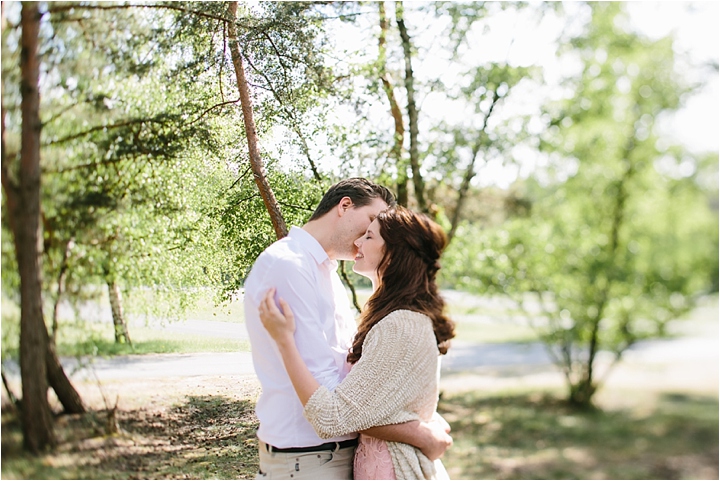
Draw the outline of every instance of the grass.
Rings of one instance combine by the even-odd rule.
[[[116,343],[112,334],[107,332],[97,333],[82,340],[68,336],[63,336],[58,343],[58,351],[61,356],[78,356],[91,355],[108,356],[134,354],[155,354],[213,352],[227,352],[250,351],[250,346],[248,340],[193,335],[159,330],[146,327],[134,326],[130,332],[132,345]]]
[[[253,479],[258,471],[256,434],[257,420],[254,414],[254,402],[248,399],[237,401],[221,396],[190,396],[182,403],[174,405],[167,409],[151,411],[141,410],[118,412],[117,419],[120,429],[116,434],[108,435],[105,428],[107,412],[92,412],[84,415],[66,416],[56,421],[55,431],[59,442],[55,451],[36,457],[31,456],[19,449],[21,442],[20,426],[16,417],[4,410],[2,430],[2,479]]]
[[[83,356],[88,355],[109,356],[133,354],[215,352],[250,351],[249,341],[232,338],[181,333],[159,326],[151,327],[134,323],[129,326],[129,334],[133,345],[115,343],[112,324],[108,322],[95,322],[91,319],[61,319],[57,342],[57,351],[60,356]],[[199,299],[198,303],[184,314],[184,318],[236,323],[244,323],[243,302],[236,301],[217,307],[209,295]],[[16,303],[3,295],[2,302],[2,358],[18,358],[19,326],[20,310]],[[175,323],[182,323],[182,320],[166,321],[165,326],[171,326]],[[106,298],[98,302],[102,306],[109,305]]]
[[[643,401],[632,409],[574,410],[561,400],[559,392],[516,390],[490,394],[473,391],[443,395],[439,411],[451,423],[454,445],[442,459],[452,479],[718,479],[718,397],[661,391],[651,398],[645,393],[625,393]],[[188,396],[167,406],[160,404],[118,413],[119,434],[105,434],[106,412],[98,411],[81,416],[63,416],[56,421],[56,432],[61,442],[55,452],[35,458],[20,450],[20,428],[12,409],[3,408],[1,479],[253,479],[257,469],[256,419],[253,412],[254,396],[237,398],[201,394]]]
[[[215,305],[215,301],[209,296],[205,296],[198,299],[194,306],[188,309],[185,314],[188,319],[201,319],[225,322],[240,323],[245,323],[243,305],[242,301],[237,300],[219,305]]]
[[[459,341],[474,343],[520,343],[533,342],[539,340],[537,335],[531,327],[510,323],[505,324],[497,323],[484,323],[463,321],[461,320],[456,322],[456,335],[455,339]]]
[[[166,328],[131,324],[129,330],[133,346],[115,343],[111,324],[107,322],[95,322],[91,319],[61,319],[57,345],[59,356],[80,356],[89,355],[108,356],[134,354],[250,351],[249,343],[244,340],[180,333]],[[512,322],[501,322],[509,314],[474,306],[467,306],[457,302],[449,307],[450,315],[457,319],[456,339],[467,343],[531,342],[538,340],[535,332],[527,326]],[[234,323],[244,323],[243,303],[237,300],[216,307],[213,297],[209,294],[198,298],[197,302],[183,314],[183,318]],[[19,307],[12,301],[3,295],[2,304],[2,357],[18,359]],[[369,295],[368,291],[359,291],[359,299],[363,304]],[[101,308],[109,305],[106,297],[99,301]],[[166,321],[167,327],[184,321]],[[483,316],[484,321],[476,321],[472,316]]]
[[[442,459],[453,479],[718,479],[718,397],[716,393],[691,393],[644,389],[634,385],[625,389],[598,393],[599,410],[575,411],[561,400],[566,393],[546,388],[445,393],[438,408],[451,424],[455,445]],[[35,458],[22,452],[20,426],[12,407],[2,406],[1,479],[251,479],[257,471],[256,420],[253,413],[255,395],[209,395],[208,385],[198,384],[198,393],[167,401],[176,388],[149,384],[152,401],[143,407],[118,412],[119,434],[107,434],[105,411],[94,411],[82,416],[61,416],[56,419],[56,432],[61,443],[55,451]],[[236,351],[248,348],[242,341],[191,335],[145,327],[133,327],[131,333],[136,353]],[[484,323],[465,318],[458,323],[458,339],[476,342],[531,340],[518,324],[486,321],[490,314],[459,305],[457,314],[484,314]],[[127,346],[118,348],[103,323],[69,327],[63,348],[72,353],[72,339],[91,338],[92,342],[75,346],[76,352],[127,353]],[[696,324],[716,336],[717,304],[717,297],[703,307]],[[197,315],[187,317],[205,319],[215,308],[210,304],[196,308]],[[220,319],[237,319],[238,302],[220,315]],[[5,352],[6,309],[3,303],[3,356]],[[228,391],[241,392],[235,380],[228,380]],[[140,397],[140,393],[127,388],[127,395]]]
[[[451,425],[455,444],[443,459],[452,479],[718,479],[718,397],[660,392],[651,409],[627,410],[603,410],[575,411],[560,399],[560,393],[544,392],[523,392],[489,395],[474,391],[444,397],[439,409]]]

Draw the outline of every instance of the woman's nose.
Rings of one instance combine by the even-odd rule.
[[[362,242],[361,243],[362,237],[360,237],[354,241],[354,245],[359,248],[360,247]]]

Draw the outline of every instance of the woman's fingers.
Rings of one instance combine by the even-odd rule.
[[[274,300],[276,289],[271,287],[259,304],[258,309],[261,319],[264,323],[273,319],[274,318],[275,322],[280,322],[284,319],[292,322],[293,316],[292,312],[286,301],[281,298],[279,299],[280,307],[278,307]]]
[[[294,317],[292,312],[288,304],[283,298],[279,298],[279,302],[282,310],[283,315],[287,318],[290,319]]]
[[[269,311],[274,304],[273,299],[275,291],[275,288],[270,288],[272,289],[269,289],[265,296],[263,300],[263,306],[264,310]]]
[[[288,329],[294,332],[295,330],[294,316],[290,307],[288,303],[284,299],[280,298],[279,300],[282,310],[282,312],[287,322]]]
[[[261,316],[268,313],[272,313],[272,306],[274,306],[273,298],[275,290],[276,289],[272,288],[266,294],[260,302],[258,308],[258,310]]]

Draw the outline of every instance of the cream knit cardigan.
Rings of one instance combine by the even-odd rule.
[[[312,395],[305,407],[304,415],[320,436],[325,439],[377,426],[401,423],[413,420],[430,421],[437,407],[438,397],[438,373],[439,353],[431,319],[424,314],[407,310],[399,310],[393,312],[381,320],[369,331],[363,344],[362,356],[342,382],[333,392],[322,386]],[[392,459],[397,479],[435,479],[437,473],[433,462],[423,455],[419,449],[404,443],[387,442]]]

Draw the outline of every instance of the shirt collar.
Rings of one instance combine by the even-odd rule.
[[[328,255],[319,242],[309,233],[300,227],[292,226],[288,236],[298,242],[309,252],[319,265],[326,263],[332,267],[337,267],[337,262],[330,260]]]

